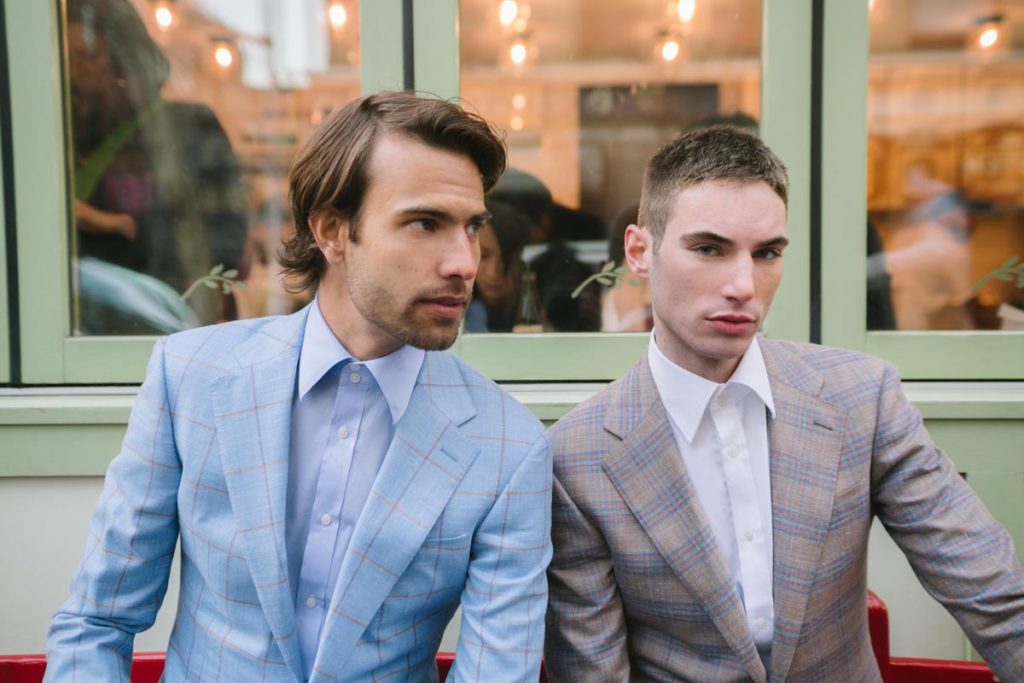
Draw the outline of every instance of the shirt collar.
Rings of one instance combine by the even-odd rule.
[[[357,362],[344,347],[331,330],[322,315],[317,297],[310,308],[305,327],[299,362],[298,383],[298,396],[300,400],[338,363],[347,360]],[[380,387],[388,404],[393,422],[397,423],[407,408],[425,356],[424,350],[407,345],[403,345],[393,353],[361,363],[369,370]]]
[[[756,337],[733,374],[724,385],[713,382],[687,370],[671,361],[656,344],[654,332],[652,333],[648,348],[648,361],[654,382],[667,412],[688,442],[692,442],[698,427],[712,398],[730,385],[741,385],[750,389],[761,399],[774,418],[775,411],[766,366]]]

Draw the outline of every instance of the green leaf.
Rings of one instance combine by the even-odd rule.
[[[601,268],[601,272],[606,272],[613,271],[616,267],[614,261],[609,261]]]
[[[616,282],[615,278],[608,277],[603,275],[599,275],[599,276],[595,278],[598,283],[602,285],[607,287],[612,285]]]
[[[230,269],[225,271],[221,274],[223,278],[229,279],[233,279],[237,277],[238,273],[237,269]]]
[[[1010,268],[1017,263],[1020,258],[1020,255],[1012,255],[1000,268]]]
[[[246,283],[242,281],[234,281],[231,285],[236,289],[246,289],[247,287]]]
[[[211,289],[216,289],[218,285],[217,281],[214,279],[206,279],[202,281],[205,286]]]
[[[994,275],[997,279],[1008,282],[1013,280],[1013,274],[1009,272],[996,272]]]
[[[223,294],[227,295],[231,293],[231,286],[227,283],[226,282],[222,284],[222,290]]]
[[[224,269],[224,265],[221,263],[219,263],[211,269],[209,275],[214,276],[219,275]]]

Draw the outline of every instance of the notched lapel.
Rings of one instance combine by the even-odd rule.
[[[844,415],[836,406],[812,394],[781,383],[773,383],[772,389],[777,417],[769,423],[770,467],[772,502],[774,562],[773,574],[775,623],[772,652],[771,681],[782,681],[786,678],[803,625],[807,602],[821,557],[823,540],[831,517],[839,459],[846,425]]]
[[[243,367],[237,373],[216,378],[211,385],[217,432],[217,441],[241,550],[244,555],[269,627],[290,669],[301,681],[302,675],[294,623],[294,612],[288,580],[285,527],[291,409],[298,358],[298,345],[282,344],[278,337],[252,338],[246,346],[248,357],[265,359]],[[304,313],[280,320],[273,331],[285,334],[305,320]],[[260,353],[260,346],[264,346],[265,354]]]
[[[406,412],[396,426],[396,432],[353,533],[348,552],[342,564],[315,666],[319,673],[335,675],[342,671],[358,640],[420,547],[480,451],[453,426],[448,414],[437,408],[420,381],[416,387]]]
[[[622,410],[644,416],[634,428],[625,430],[622,441],[611,449],[603,464],[606,473],[660,553],[686,588],[699,602],[755,681],[764,681],[766,674],[747,626],[745,612],[735,584],[720,555],[712,530],[681,459],[667,415],[656,391],[640,390],[624,392],[628,395],[646,397],[650,402],[646,405],[626,405]],[[654,382],[645,366],[631,373],[634,382]]]

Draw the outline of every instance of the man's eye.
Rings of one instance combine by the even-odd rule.
[[[430,231],[434,229],[436,223],[431,219],[416,219],[408,223],[409,226],[420,231]]]
[[[767,260],[774,260],[782,257],[782,251],[777,248],[767,248],[759,251],[755,253],[755,257]]]
[[[479,222],[475,222],[467,224],[466,228],[468,235],[477,235],[483,227],[483,223]]]
[[[705,256],[712,256],[718,254],[718,249],[711,245],[704,244],[702,245],[698,245],[694,247],[694,251],[700,255]]]

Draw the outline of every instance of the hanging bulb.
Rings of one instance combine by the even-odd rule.
[[[979,46],[984,49],[988,49],[994,46],[999,41],[999,32],[997,28],[993,27],[983,30],[979,36],[978,41]]]
[[[333,29],[337,30],[343,28],[347,21],[347,12],[343,3],[338,0],[336,0],[328,6],[328,15],[330,23]]]
[[[524,40],[520,39],[516,39],[512,44],[509,51],[510,60],[517,65],[521,65],[526,61],[527,55],[527,46]]]
[[[165,31],[171,28],[175,21],[175,17],[172,8],[168,2],[158,2],[154,10],[154,17],[157,25],[160,30]]]
[[[685,24],[689,24],[693,19],[696,9],[696,0],[678,0],[677,7],[678,16],[680,21]]]
[[[513,25],[519,14],[519,8],[517,0],[502,0],[499,6],[499,20],[502,26],[508,27]]]
[[[215,49],[214,56],[215,61],[223,68],[227,68],[231,66],[233,62],[233,56],[231,53],[230,49],[224,46],[220,46]]]
[[[679,44],[675,39],[670,39],[665,41],[661,47],[661,56],[664,61],[669,62],[673,61],[678,58],[680,50]]]

